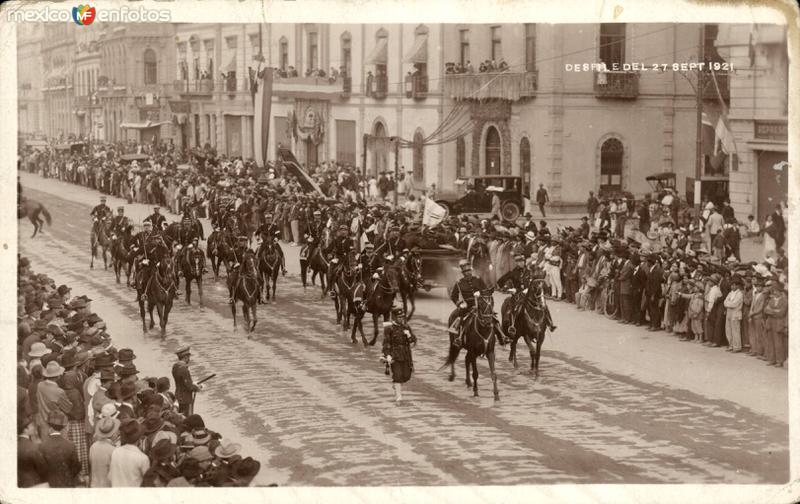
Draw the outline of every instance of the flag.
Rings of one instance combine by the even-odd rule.
[[[715,130],[715,147],[714,152],[717,153],[718,145],[721,145],[722,151],[726,154],[731,154],[735,152],[735,144],[733,135],[726,125],[722,117],[719,117]]]
[[[253,129],[254,139],[254,153],[257,166],[264,167],[266,164],[268,156],[268,144],[272,95],[272,90],[273,72],[271,68],[267,68],[263,73],[261,81],[257,87],[254,103],[254,125]]]
[[[425,203],[422,223],[425,226],[433,227],[440,223],[444,218],[447,212],[446,209],[431,200],[426,198]]]

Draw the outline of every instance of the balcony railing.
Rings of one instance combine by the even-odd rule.
[[[374,76],[373,80],[372,89],[368,86],[366,90],[366,94],[371,97],[375,99],[386,99],[388,92],[388,75],[383,74]]]
[[[328,77],[294,77],[282,78],[276,77],[273,83],[273,91],[276,96],[288,98],[306,98],[329,99],[339,97],[343,95],[349,95],[350,89],[352,82],[349,78],[344,78],[340,77],[334,80]]]
[[[496,99],[515,101],[536,96],[538,72],[519,72],[467,73],[445,74],[445,93],[454,100],[473,100]]]
[[[423,74],[418,75],[408,75],[405,79],[405,93],[407,98],[420,99],[426,99],[428,92],[428,76]]]
[[[212,79],[201,79],[196,81],[182,80],[175,80],[173,87],[174,91],[179,94],[186,94],[188,95],[193,94],[208,95],[213,93],[215,86]]]
[[[342,95],[345,96],[350,96],[352,92],[352,78],[350,77],[340,77],[340,78],[342,82]]]
[[[714,72],[713,77],[711,72],[706,72],[704,76],[703,99],[715,101],[719,100],[719,96],[721,95],[723,101],[729,102],[730,98],[729,81],[729,74],[726,72]],[[719,89],[719,95],[717,92],[717,85]],[[716,87],[714,82],[716,78]]]
[[[638,72],[624,71],[599,71],[595,73],[594,88],[596,98],[626,99],[637,99],[639,91],[638,87],[639,77]]]

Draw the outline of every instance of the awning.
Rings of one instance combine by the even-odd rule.
[[[236,71],[237,70],[236,59],[235,53],[231,58],[228,63],[224,68],[224,72]]]
[[[157,122],[149,121],[139,123],[121,123],[119,128],[126,129],[146,129],[155,127],[159,127],[165,124],[170,124],[170,121],[161,121]]]
[[[384,66],[387,62],[387,38],[379,38],[376,46],[369,55],[365,61],[365,64],[374,65],[379,64]]]
[[[426,64],[428,59],[427,54],[427,34],[416,36],[414,44],[409,52],[404,57],[404,63],[417,63]]]

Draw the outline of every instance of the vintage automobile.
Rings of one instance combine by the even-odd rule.
[[[441,191],[436,197],[436,203],[446,209],[449,215],[457,215],[465,213],[491,215],[493,192],[497,192],[501,202],[501,217],[506,220],[513,221],[519,218],[524,208],[523,180],[521,176],[485,175],[458,178],[454,183],[455,191]]]

